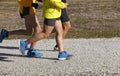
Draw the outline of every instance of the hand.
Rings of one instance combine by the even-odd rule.
[[[66,9],[68,5],[68,3],[64,3],[65,7]]]
[[[38,8],[39,4],[37,3],[32,3],[32,5],[36,10]]]

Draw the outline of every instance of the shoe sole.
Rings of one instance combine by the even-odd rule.
[[[18,42],[19,50],[23,57],[24,55],[25,57],[25,52],[22,51],[20,47],[20,39]]]
[[[58,58],[58,60],[70,60],[70,58],[74,55],[69,55],[68,57],[64,58]]]
[[[58,58],[58,60],[66,60],[66,58]]]

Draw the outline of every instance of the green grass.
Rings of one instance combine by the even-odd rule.
[[[68,0],[69,5],[68,8],[68,12],[72,26],[71,30],[69,32],[66,37],[67,38],[107,38],[116,37],[120,37],[120,18],[120,1],[118,0],[73,0]],[[0,11],[0,31],[3,28],[5,28],[9,30],[19,29],[20,28],[24,28],[24,20],[22,20],[19,16],[18,10],[19,7],[16,1],[14,0],[0,0],[0,6],[1,4]],[[41,4],[40,7],[37,11],[37,15],[39,19],[40,24],[42,25],[43,23],[43,18],[41,16]],[[13,36],[9,38],[22,38],[25,36],[21,36],[15,37],[17,36]],[[49,37],[52,38],[53,38],[55,34],[53,34]],[[25,38],[27,38],[26,36]]]

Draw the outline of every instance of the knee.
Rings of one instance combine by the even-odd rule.
[[[48,38],[50,36],[47,34],[46,33],[45,38]]]
[[[69,31],[71,29],[71,25],[72,24],[68,23],[67,28]]]
[[[46,39],[50,36],[48,34],[44,34],[43,37],[45,39]]]
[[[63,28],[66,30],[70,30],[71,28],[71,26],[70,22],[66,22],[65,24],[64,22]]]
[[[68,25],[68,30],[72,29],[71,28],[71,24],[69,27]]]

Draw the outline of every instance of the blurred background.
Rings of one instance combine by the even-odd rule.
[[[120,0],[67,0],[68,4],[69,4],[67,9],[70,19],[72,26],[71,30],[69,32],[66,37],[67,38],[107,38],[116,37],[120,37]],[[24,28],[24,19],[21,19],[19,15],[19,6],[17,2],[17,0],[0,0],[0,31],[3,27],[4,28],[8,30],[13,30],[17,29]],[[42,12],[42,3],[39,3],[40,6],[39,7],[37,10],[37,15],[39,19],[41,26],[43,26],[43,19],[41,15],[42,15],[41,10]],[[8,39],[16,38],[15,39],[24,37],[22,36],[12,36]],[[54,38],[54,34],[55,36],[54,32],[49,38]]]

